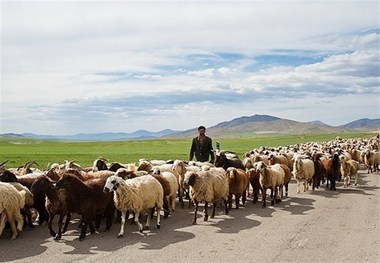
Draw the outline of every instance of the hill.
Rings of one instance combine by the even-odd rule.
[[[333,133],[346,133],[351,132],[360,126],[364,130],[368,130],[368,131],[380,128],[380,119],[370,120],[366,118],[367,122],[361,122],[361,126],[357,124],[349,126],[344,125],[336,127],[335,126],[331,126],[319,121],[305,122],[299,122],[267,115],[260,115],[256,114],[251,116],[244,116],[228,121],[222,122],[208,128],[207,130],[207,134],[212,137],[236,138],[239,137],[255,136],[265,134],[310,134]],[[190,138],[196,136],[197,132],[195,128],[181,133],[171,134],[164,137],[168,138]]]

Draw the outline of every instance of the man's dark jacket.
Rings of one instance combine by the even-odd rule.
[[[209,156],[211,156],[211,158],[210,162],[214,162],[214,154],[212,144],[212,140],[211,138],[206,136],[204,139],[202,145],[198,137],[193,138],[190,153],[190,160],[192,160],[195,153],[196,160],[198,161],[205,162],[209,161]]]

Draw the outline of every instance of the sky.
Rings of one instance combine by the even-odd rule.
[[[142,129],[156,132],[164,129],[185,130],[204,125],[208,127],[243,116],[262,114],[303,122],[318,120],[335,127],[362,118],[380,118],[380,32],[379,1],[280,1],[261,1],[1,1],[1,78],[0,133],[19,133],[30,132],[38,134],[67,135],[80,133],[131,132]]]

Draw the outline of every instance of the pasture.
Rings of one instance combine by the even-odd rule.
[[[92,166],[93,161],[100,156],[107,158],[111,162],[115,161],[126,163],[137,162],[140,158],[170,160],[168,159],[175,159],[188,160],[191,143],[191,139],[165,139],[143,140],[115,141],[82,142],[72,141],[46,140],[35,139],[15,138],[0,138],[0,161],[9,160],[6,167],[17,167],[29,161],[34,160],[40,165],[40,169],[45,169],[48,164],[57,163],[62,163],[66,160],[74,160],[83,167]],[[262,136],[230,139],[216,138],[212,138],[214,147],[216,142],[219,141],[221,145],[221,149],[233,151],[240,156],[251,149],[263,146],[272,147],[291,145],[308,142],[320,142],[333,140],[338,136],[342,138],[368,138],[374,136],[374,134],[368,133],[352,133],[348,134],[329,134],[307,135],[290,135]]]

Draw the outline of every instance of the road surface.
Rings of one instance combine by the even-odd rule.
[[[342,183],[337,183],[337,191],[329,191],[323,187],[314,191],[302,192],[296,195],[296,185],[292,178],[289,190],[289,197],[273,207],[261,208],[261,201],[254,205],[250,201],[243,207],[231,210],[229,215],[223,215],[223,208],[218,208],[216,217],[204,223],[200,210],[197,225],[191,225],[193,209],[181,209],[177,204],[177,209],[168,219],[161,220],[161,229],[157,230],[154,225],[142,234],[138,232],[136,225],[126,224],[124,238],[118,239],[119,224],[115,223],[109,233],[101,231],[97,234],[88,235],[84,241],[79,241],[77,225],[74,219],[67,232],[59,242],[52,239],[46,225],[24,230],[17,240],[11,241],[6,229],[0,239],[0,262],[150,262],[304,262],[380,262],[380,174],[367,174],[361,169],[359,185],[343,188]]]

